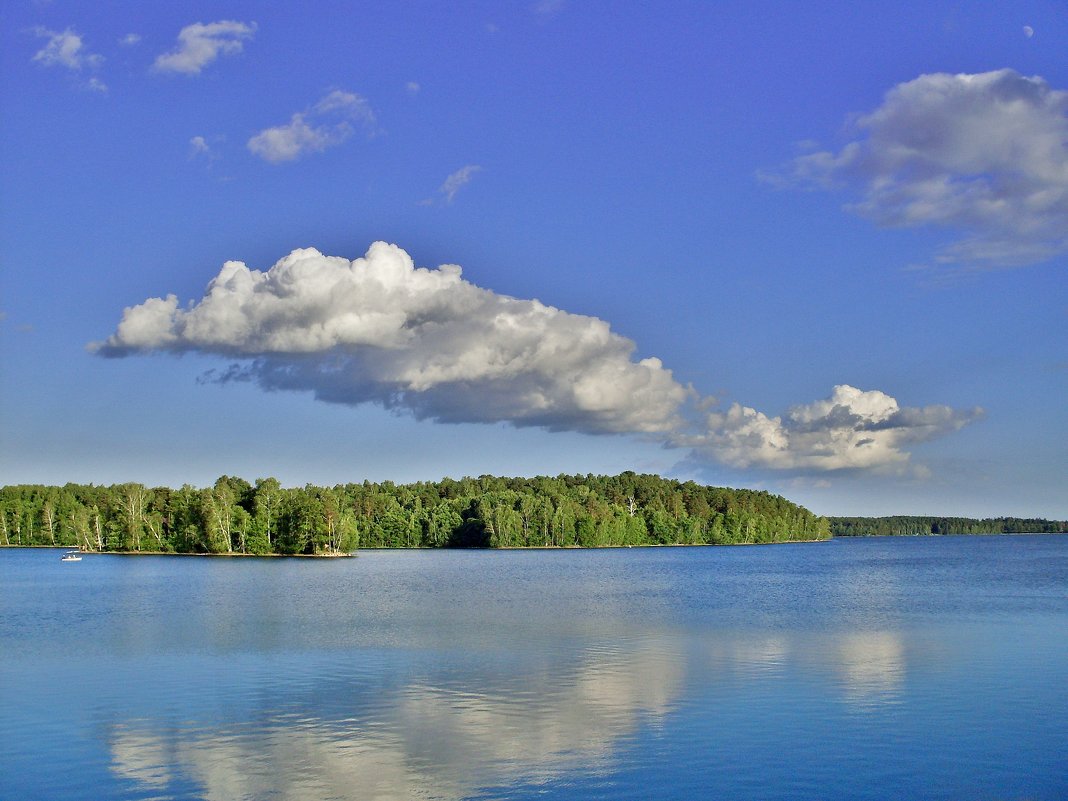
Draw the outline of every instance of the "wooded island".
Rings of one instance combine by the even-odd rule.
[[[259,479],[254,483],[224,475],[210,488],[150,488],[138,483],[103,486],[69,484],[62,486],[19,485],[0,488],[0,544],[75,546],[92,551],[245,554],[339,554],[363,547],[587,547],[692,544],[731,544],[826,539],[830,536],[828,521],[781,497],[762,491],[718,488],[628,472],[612,477],[587,475],[525,478],[480,477],[405,484],[364,482],[325,487],[283,488],[275,478]]]

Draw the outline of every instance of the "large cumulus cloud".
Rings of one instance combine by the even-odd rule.
[[[800,156],[776,179],[789,183],[821,187],[845,186],[860,196],[849,208],[885,226],[938,226],[956,231],[958,237],[939,252],[937,260],[943,263],[1007,266],[1033,263],[1068,251],[1068,91],[1054,89],[1041,77],[1024,77],[1010,68],[978,74],[926,74],[890,89],[880,107],[856,120],[858,138],[836,151],[823,150]]]
[[[656,358],[633,360],[635,345],[597,318],[568,313],[538,302],[499,295],[465,281],[455,264],[433,269],[416,268],[407,252],[379,241],[356,261],[326,256],[313,249],[295,250],[264,273],[237,262],[227,262],[197,304],[181,309],[175,296],[156,298],[126,310],[116,332],[96,348],[101,354],[113,356],[148,350],[208,352],[248,360],[243,372],[267,388],[311,390],[320,399],[342,403],[376,402],[413,411],[418,416],[452,422],[501,422],[594,432],[666,432],[678,426],[677,411],[690,394]]]
[[[457,265],[418,269],[406,251],[379,241],[359,260],[327,256],[312,248],[295,250],[264,272],[235,261],[225,263],[200,300],[182,306],[173,294],[127,308],[114,334],[89,348],[110,358],[145,352],[198,352],[228,358],[233,364],[220,379],[256,381],[262,388],[310,391],[320,400],[351,405],[373,403],[442,422],[500,422],[590,433],[623,433],[643,436],[739,467],[812,470],[863,469],[908,461],[902,446],[956,430],[977,416],[943,407],[903,408],[889,395],[839,385],[829,399],[794,408],[782,419],[736,404],[726,411],[706,411],[715,403],[677,380],[658,358],[635,359],[635,342],[612,331],[606,321],[499,294],[465,281]]]

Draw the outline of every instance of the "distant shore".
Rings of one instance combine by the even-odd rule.
[[[1068,533],[1068,521],[1039,518],[1002,517],[994,518],[976,518],[902,515],[877,517],[844,517],[828,516],[830,532],[835,537],[900,536],[925,536]]]

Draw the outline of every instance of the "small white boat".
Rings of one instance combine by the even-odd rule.
[[[79,550],[69,550],[61,557],[61,561],[68,562],[73,562],[83,560],[81,554]]]

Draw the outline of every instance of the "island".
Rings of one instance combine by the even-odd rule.
[[[783,498],[764,491],[712,487],[626,471],[618,476],[572,475],[525,478],[481,477],[401,484],[385,481],[285,488],[274,477],[254,481],[222,475],[211,488],[181,487],[176,489],[128,483],[106,486],[67,484],[63,486],[20,485],[0,487],[0,545],[78,547],[85,551],[270,555],[335,555],[361,548],[431,548],[456,547],[527,548],[770,543],[829,539],[831,532],[827,519]]]

